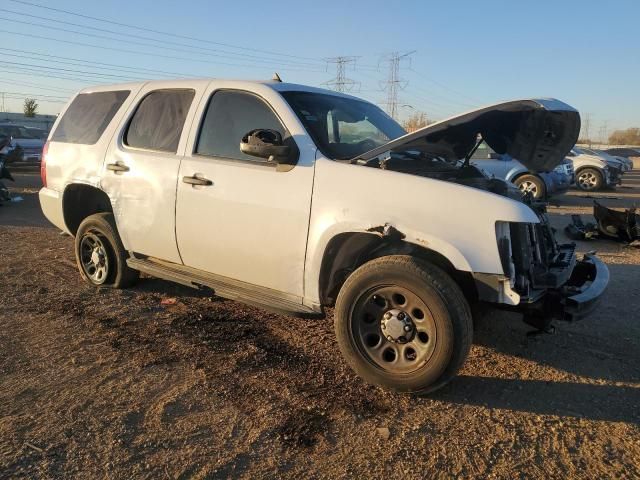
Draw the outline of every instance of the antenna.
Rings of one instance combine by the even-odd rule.
[[[273,81],[280,82],[281,84],[282,80],[277,72],[274,72],[272,79]]]
[[[355,89],[359,89],[360,83],[346,77],[346,68],[353,63],[354,67],[357,57],[353,56],[339,56],[325,59],[328,65],[334,63],[336,64],[336,77],[322,84],[334,90],[341,92],[347,92],[352,91]]]

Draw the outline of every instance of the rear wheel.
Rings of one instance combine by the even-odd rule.
[[[546,187],[543,180],[539,177],[535,175],[526,174],[519,177],[514,182],[517,187],[524,193],[530,193],[534,199],[539,200],[546,198]]]
[[[126,263],[127,255],[117,232],[114,219],[112,213],[99,213],[87,217],[79,226],[75,239],[75,247],[76,259],[80,273],[84,280],[95,286],[107,286],[115,288],[125,288],[134,284],[139,276],[139,272],[128,267]]]
[[[586,168],[579,171],[576,176],[576,184],[578,188],[584,191],[595,191],[603,189],[604,181],[603,176],[601,172],[595,169],[590,168]]]
[[[366,381],[391,389],[407,392],[429,392],[441,387],[453,377],[463,363],[469,351],[472,337],[472,321],[469,305],[457,284],[439,268],[410,256],[388,256],[373,260],[360,267],[347,279],[338,296],[335,312],[335,326],[338,343],[347,363]]]

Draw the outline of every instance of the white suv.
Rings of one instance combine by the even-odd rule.
[[[487,178],[469,163],[479,134],[496,152],[511,154],[533,171],[553,170],[577,140],[580,115],[570,107],[555,100],[525,100],[501,104],[449,119],[409,134],[374,104],[339,93],[287,83],[214,80],[183,80],[101,86],[80,91],[64,109],[50,135],[42,165],[43,183],[40,199],[44,213],[55,225],[75,236],[76,257],[81,275],[92,285],[118,287],[132,286],[141,272],[194,287],[212,289],[217,295],[290,313],[323,316],[325,306],[335,305],[334,321],[338,342],[347,362],[367,381],[402,391],[423,392],[438,388],[455,375],[468,353],[472,337],[471,306],[481,301],[520,311],[528,323],[544,330],[552,319],[577,319],[592,309],[608,283],[608,269],[592,254],[578,261],[572,245],[558,245],[541,206],[524,199],[517,189],[501,180]]]

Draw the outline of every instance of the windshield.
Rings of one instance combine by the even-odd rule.
[[[405,130],[378,107],[368,102],[334,95],[308,92],[288,91],[280,92],[295,112],[318,147],[327,156],[334,159],[350,159],[386,143],[405,134]]]

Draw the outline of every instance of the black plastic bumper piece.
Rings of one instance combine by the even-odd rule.
[[[607,287],[609,282],[609,270],[605,263],[593,254],[585,254],[582,260],[577,263],[574,269],[567,285],[563,288],[559,297],[560,303],[558,306],[563,320],[578,320],[586,316],[594,310]]]

